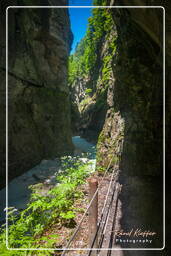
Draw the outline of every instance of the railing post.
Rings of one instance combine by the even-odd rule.
[[[95,235],[97,231],[98,213],[98,193],[96,193],[96,195],[89,209],[89,248],[91,248],[92,244],[92,243],[94,240]],[[88,178],[89,186],[89,200],[91,201],[98,187],[98,180],[95,178],[90,178],[89,180]],[[93,246],[95,248],[99,247],[98,246],[98,237],[96,237],[96,239]],[[92,254],[90,255],[96,255],[96,251],[92,251]]]

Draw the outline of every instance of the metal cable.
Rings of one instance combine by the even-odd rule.
[[[116,189],[116,202],[114,216],[112,226],[111,234],[108,248],[109,248],[107,255],[107,256],[111,256],[111,252],[110,248],[112,248],[112,246],[114,238],[114,232],[113,232],[115,227],[117,214],[118,202],[119,187],[119,183]]]
[[[114,198],[114,194],[115,194],[116,200],[115,208],[114,217],[112,223],[112,227],[110,239],[108,248],[110,249],[112,246],[114,236],[113,232],[116,222],[117,211],[118,203],[118,196],[119,192],[118,188],[119,184],[116,189],[113,193],[112,195],[112,199]],[[108,220],[109,218],[109,212],[108,210],[107,217],[108,215],[107,220],[105,224],[105,228],[106,230]],[[96,231],[95,237],[92,244],[91,248],[93,248],[93,245],[95,241],[97,234],[97,233]],[[107,256],[111,256],[111,250],[109,250],[108,249]],[[92,250],[90,250],[88,254],[88,256],[91,256]],[[104,231],[101,237],[102,237],[103,240],[104,238],[105,231]],[[101,241],[100,247],[97,249],[101,248],[102,244],[103,241]],[[99,250],[96,252],[99,253]],[[111,208],[108,209],[111,210]],[[116,191],[116,195],[115,193]]]
[[[112,204],[114,196],[116,189],[115,185],[116,187],[116,181],[114,181],[114,187],[112,196],[110,202],[108,209],[108,211],[106,215],[104,226],[103,226],[101,235],[99,243],[99,248],[101,248],[103,242],[105,231],[106,233],[106,230],[109,218],[112,206]]]
[[[106,222],[104,222],[103,230],[103,232],[105,228],[106,230],[108,220],[109,218],[109,211],[111,210],[110,206],[111,208],[111,204],[114,197],[115,191],[117,192],[117,196],[118,194],[117,188],[116,190],[114,189],[111,200],[109,205],[108,210],[106,217]],[[101,215],[100,222],[99,222],[100,224],[97,229],[97,231],[93,240],[91,248],[93,248],[94,243],[96,239],[98,231],[102,221],[103,213],[107,200],[107,196],[108,198],[110,188],[109,187],[105,202],[103,208]],[[104,238],[104,233],[105,232],[101,233],[101,237],[100,239],[102,240],[100,244],[101,246]],[[115,208],[115,216],[116,214],[117,209],[118,195],[117,197],[116,201],[117,200]],[[89,251],[88,256],[90,256],[92,252],[92,251],[93,250]],[[120,151],[123,145],[121,143],[120,148],[120,150],[118,151]],[[113,225],[114,225],[115,225],[115,221],[114,224],[113,224],[112,223],[112,231],[113,229]],[[114,174],[115,168],[114,166],[113,174],[112,177]],[[118,162],[119,164],[119,160],[120,160],[119,158]],[[115,180],[114,184],[116,182]],[[111,185],[112,184],[108,185],[111,186]],[[115,165],[116,167],[116,164]],[[106,172],[105,173],[106,175]],[[117,174],[118,176],[118,173]],[[112,182],[112,179],[111,180]],[[114,218],[115,220],[115,217]]]
[[[106,170],[100,183],[91,200],[87,208],[86,209],[85,213],[84,213],[82,218],[78,225],[78,226],[75,231],[71,238],[70,239],[68,243],[61,256],[64,256],[66,252],[66,251],[69,247],[71,243],[75,237],[78,232],[79,229],[89,209],[93,201],[96,196],[103,181],[105,177],[107,172],[109,169],[113,159],[115,155],[114,154],[110,161]]]
[[[104,210],[107,203],[107,200],[109,195],[112,182],[112,181],[114,177],[114,173],[115,175],[114,171],[116,170],[114,167],[110,182],[107,194],[106,195],[105,201],[103,207],[99,223],[97,229],[96,233],[92,242],[91,247],[91,249],[94,245],[98,232],[102,223],[102,219],[104,214]],[[104,229],[106,223],[104,223],[104,225],[102,229],[102,233]],[[89,251],[88,256],[90,256],[92,251],[93,250]],[[108,212],[110,211],[108,211],[106,217],[107,220]],[[110,208],[110,205],[112,201],[111,201],[109,205]],[[115,191],[116,190],[114,190],[113,195]]]

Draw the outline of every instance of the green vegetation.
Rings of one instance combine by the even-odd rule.
[[[100,67],[102,67],[101,74],[102,83],[106,83],[109,79],[111,70],[111,63],[113,55],[116,50],[116,36],[110,37],[112,31],[114,27],[114,25],[111,14],[110,9],[96,8],[92,10],[92,15],[88,21],[88,28],[85,36],[80,42],[77,46],[76,50],[74,54],[70,56],[69,61],[69,82],[70,86],[74,86],[74,81],[77,81],[78,77],[87,78],[92,77],[93,81],[98,79],[98,75],[96,75],[99,71]],[[102,45],[107,41],[105,40],[109,40],[108,52],[108,56],[101,56]],[[94,5],[105,5],[107,1],[94,1]],[[87,83],[87,89],[92,89],[93,91],[92,83]],[[102,59],[98,59],[100,55]]]
[[[74,207],[75,200],[82,198],[84,194],[77,187],[85,182],[87,177],[89,176],[88,163],[84,163],[76,157],[73,158],[69,157],[62,158],[63,171],[57,178],[58,185],[51,189],[44,195],[40,194],[39,186],[32,186],[32,193],[30,202],[27,208],[20,213],[14,208],[9,208],[9,237],[8,241],[9,243],[8,248],[53,248],[57,245],[58,235],[53,235],[45,236],[44,233],[46,229],[55,223],[60,227],[65,226],[69,227],[73,223],[75,215],[79,210]],[[7,250],[5,244],[5,233],[4,229],[1,229],[0,240],[0,255],[4,256],[25,255],[35,255],[34,251],[17,251]],[[45,251],[37,251],[36,255],[51,255],[52,251],[48,251],[45,249]]]
[[[60,235],[45,235],[46,230],[54,224],[58,224],[58,227],[73,225],[75,217],[79,210],[74,207],[74,202],[83,197],[82,192],[78,189],[79,185],[83,184],[89,175],[87,164],[82,162],[76,158],[62,158],[63,172],[57,177],[58,185],[51,189],[45,194],[41,194],[41,186],[31,186],[32,192],[30,201],[26,209],[20,212],[14,208],[9,208],[9,217],[8,248],[45,248],[43,251],[36,251],[36,255],[52,255],[53,251],[47,251],[46,248],[53,248],[60,245]],[[80,77],[85,81],[85,96],[80,104],[80,109],[84,111],[87,106],[91,104],[95,105],[94,109],[98,112],[105,107],[107,94],[108,84],[111,77],[113,56],[116,51],[116,38],[114,25],[110,9],[102,9],[98,8],[92,10],[92,15],[89,19],[87,31],[85,36],[78,45],[75,53],[69,57],[69,84],[71,88]],[[19,251],[7,250],[5,243],[5,232],[3,227],[0,231],[0,255],[4,256],[27,255],[35,255],[35,251]],[[106,1],[95,0],[93,5],[106,5]],[[99,167],[99,173],[104,173],[104,167]],[[47,95],[52,96],[50,90]],[[104,46],[107,41],[106,51]],[[60,98],[65,95],[59,95]]]
[[[92,89],[89,88],[85,90],[85,93],[88,94],[92,92]]]
[[[79,106],[79,110],[80,112],[84,111],[84,109],[92,103],[93,103],[92,100],[93,99],[89,96],[86,96],[81,102]]]

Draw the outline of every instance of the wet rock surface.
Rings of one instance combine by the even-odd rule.
[[[57,8],[53,9],[27,8],[9,8],[8,13],[8,21],[9,25],[8,34],[9,44],[8,51],[8,133],[8,139],[9,157],[8,161],[9,177],[10,180],[16,176],[31,168],[41,160],[51,157],[55,157],[72,152],[73,148],[71,137],[69,90],[67,84],[67,61],[72,41],[72,34],[70,28],[70,23],[67,9],[61,9]],[[1,186],[4,185],[5,175],[5,70],[5,8],[10,5],[20,5],[23,3],[17,1],[1,1],[2,9],[1,39],[2,53],[0,60],[0,68],[1,88],[3,98],[0,104],[1,109],[0,124],[1,122],[0,138],[2,162],[1,174]],[[53,4],[53,1],[34,1],[34,5],[44,5],[49,6]],[[67,1],[60,0],[56,5],[66,5]],[[32,1],[25,1],[25,5],[32,5]]]

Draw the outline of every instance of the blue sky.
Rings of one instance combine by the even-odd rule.
[[[84,36],[87,28],[88,20],[88,19],[91,15],[91,8],[69,8],[69,11],[71,23],[71,29],[73,33],[74,37],[74,40],[72,45],[72,49],[71,53],[73,53],[77,44]],[[94,0],[69,0],[69,5],[72,6],[91,6],[93,1]]]

